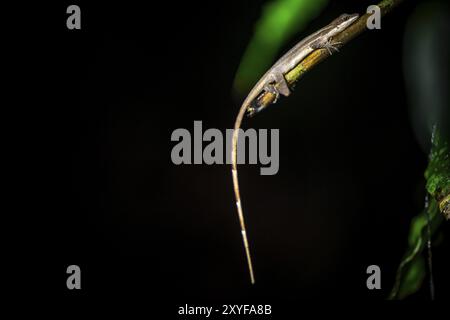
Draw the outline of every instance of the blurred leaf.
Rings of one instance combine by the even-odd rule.
[[[411,224],[409,237],[408,241],[409,245],[407,251],[402,260],[398,268],[394,286],[390,294],[389,299],[402,299],[416,292],[421,286],[425,277],[426,270],[422,253],[427,241],[427,221],[426,212],[424,211],[414,218]],[[434,199],[432,199],[428,208],[430,216],[431,226],[431,234],[434,234],[443,221],[443,217],[439,212],[437,203]]]
[[[399,299],[402,299],[411,294],[419,290],[424,280],[426,271],[425,266],[425,260],[422,256],[418,256],[415,260],[411,262],[411,264],[409,268],[405,270],[405,275],[401,287],[399,294]]]
[[[427,219],[426,210],[428,210],[431,224],[431,236],[435,233],[444,220],[444,216],[441,212],[442,208],[441,202],[448,198],[450,184],[449,179],[450,174],[448,142],[435,130],[432,140],[432,145],[428,167],[425,172],[425,177],[427,182],[426,187],[428,193],[432,196],[429,206],[425,206],[425,210],[412,220],[408,241],[408,249],[402,260],[398,269],[394,286],[390,294],[389,299],[402,299],[416,292],[421,286],[425,277],[426,270],[424,260],[422,253],[427,241]]]
[[[234,81],[234,89],[240,94],[245,93],[272,64],[275,57],[282,46],[293,34],[304,28],[306,24],[319,14],[329,0],[273,0],[265,5],[261,16],[259,20],[255,25],[255,31],[243,56]]]

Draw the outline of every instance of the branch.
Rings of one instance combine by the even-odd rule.
[[[304,74],[322,61],[330,56],[328,50],[324,49],[320,49],[314,51],[303,60],[294,68],[285,75],[286,80],[291,87],[295,85],[296,82],[304,76]],[[366,24],[367,20],[370,15],[366,13],[360,17],[357,21],[333,38],[333,42],[341,42],[336,46],[341,47],[348,42],[366,30]],[[381,11],[381,17],[392,11],[393,9],[404,0],[383,0],[378,5]],[[257,101],[258,105],[265,107],[273,103],[275,99],[275,94],[266,91]]]
[[[301,79],[305,74],[315,66],[330,56],[328,50],[324,49],[320,49],[314,51],[310,54],[295,67],[287,73],[285,75],[286,80],[291,87],[295,85],[297,81]],[[370,14],[365,13],[357,21],[333,38],[333,42],[338,42],[340,47],[347,43],[366,30],[366,24]],[[450,195],[448,192],[443,194],[435,193],[431,193],[434,198],[438,201],[441,213],[442,212],[448,221],[450,218]],[[404,0],[382,0],[378,5],[381,11],[381,16],[384,16],[390,12],[399,4]],[[257,104],[262,107],[266,107],[274,102],[276,97],[272,92],[264,92],[257,100]]]

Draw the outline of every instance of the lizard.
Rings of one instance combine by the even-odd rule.
[[[326,26],[308,36],[299,42],[279,59],[259,80],[254,86],[243,102],[238,113],[233,130],[231,155],[233,184],[239,221],[240,223],[241,233],[246,255],[250,276],[251,283],[254,284],[255,280],[253,268],[243,213],[238,180],[237,163],[237,150],[239,131],[244,116],[246,112],[251,116],[261,111],[264,107],[257,107],[254,103],[257,98],[264,92],[269,92],[275,95],[274,104],[280,95],[289,96],[291,91],[284,75],[292,69],[298,64],[308,55],[314,51],[322,48],[327,49],[331,56],[333,50],[338,51],[337,46],[338,42],[332,43],[332,38],[344,30],[356,21],[360,15],[356,14],[342,14]]]

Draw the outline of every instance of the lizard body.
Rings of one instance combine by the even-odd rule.
[[[263,108],[254,108],[251,105],[263,91],[274,93],[276,97],[275,102],[280,95],[288,96],[291,92],[284,76],[288,72],[304,59],[308,55],[315,50],[325,48],[330,52],[338,49],[331,44],[331,38],[344,30],[356,20],[360,16],[357,14],[343,14],[329,24],[305,38],[298,43],[284,55],[264,74],[252,89],[242,104],[236,119],[233,132],[231,157],[232,161],[232,173],[235,196],[242,237],[247,259],[251,282],[253,285],[255,281],[252,263],[243,214],[238,181],[237,166],[237,148],[239,131],[241,123],[246,111],[249,111],[249,116],[258,112]]]

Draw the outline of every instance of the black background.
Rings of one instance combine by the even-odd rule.
[[[365,33],[313,70],[297,85],[294,94],[244,123],[244,128],[280,128],[280,171],[274,176],[259,176],[259,166],[239,166],[241,191],[256,275],[256,285],[250,286],[234,201],[230,168],[226,165],[174,165],[171,161],[171,133],[177,128],[186,128],[193,133],[193,120],[203,120],[203,128],[231,129],[242,98],[232,94],[232,81],[261,9],[262,1],[190,2],[170,2],[141,4],[81,1],[82,30],[66,29],[66,7],[72,3],[61,3],[51,8],[53,36],[47,69],[53,83],[48,97],[54,102],[42,111],[42,129],[49,132],[41,155],[46,161],[44,198],[46,216],[52,217],[43,266],[50,272],[46,284],[50,291],[69,298],[76,296],[94,300],[104,295],[154,297],[152,304],[167,303],[172,306],[188,303],[216,303],[293,302],[303,300],[381,300],[386,298],[393,284],[395,272],[406,247],[410,220],[423,206],[426,154],[416,141],[409,119],[402,72],[402,40],[406,21],[418,2],[407,1],[382,21],[382,29]],[[331,1],[322,14],[286,44],[284,52],[301,38],[323,26],[343,12],[364,12],[369,3],[357,1]],[[444,243],[433,250],[437,299],[447,299],[450,282],[446,257],[449,247],[449,226],[444,225]],[[66,287],[66,267],[72,264],[80,265],[82,272],[82,291],[69,291]],[[382,290],[369,291],[366,287],[366,267],[372,264],[380,266],[382,273]],[[425,284],[422,290],[411,299],[429,299]]]

